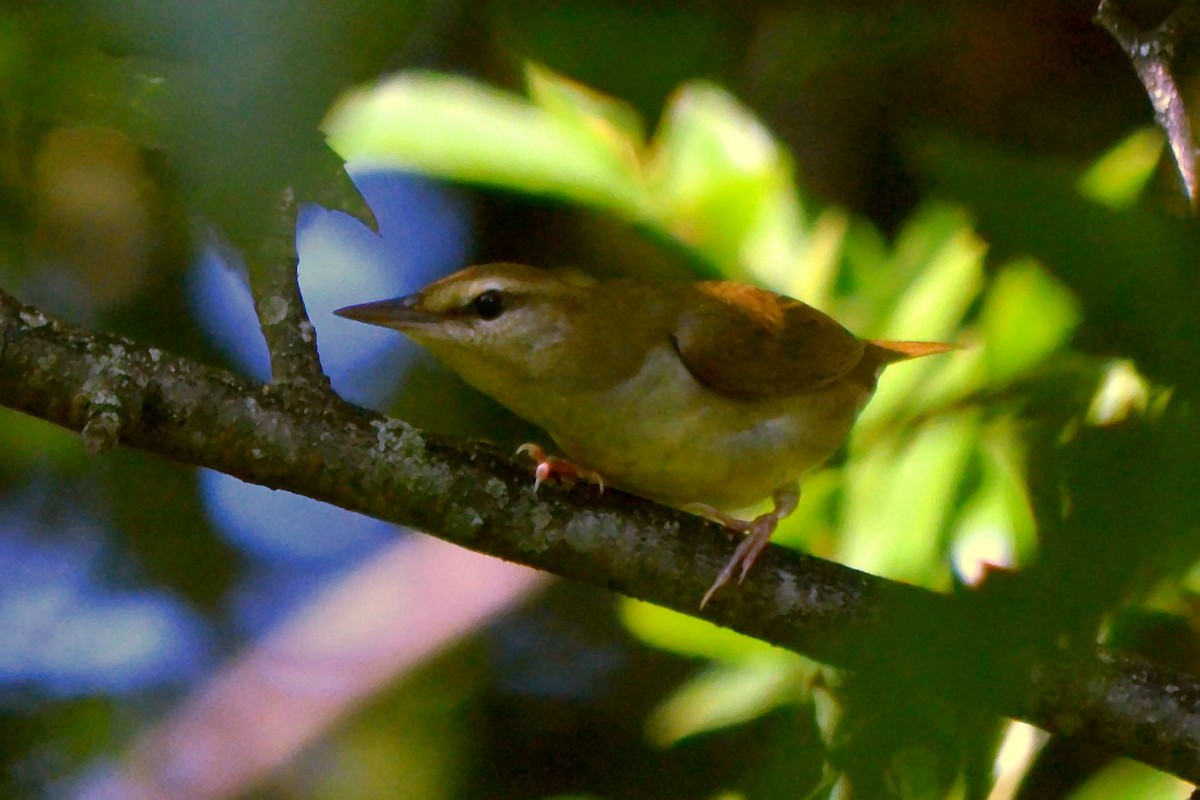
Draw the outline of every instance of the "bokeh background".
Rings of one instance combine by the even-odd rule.
[[[964,352],[891,370],[848,447],[806,483],[803,505],[777,539],[863,569],[945,591],[991,593],[998,639],[1024,649],[1101,642],[1197,670],[1196,401],[1200,372],[1198,235],[1136,76],[1083,2],[620,2],[613,0],[310,3],[101,0],[0,6],[0,287],[43,310],[264,380],[270,372],[239,255],[262,235],[277,190],[295,184],[304,204],[297,233],[301,285],[333,386],[348,399],[441,432],[514,446],[546,437],[479,396],[399,336],[332,317],[337,306],[402,294],[467,264],[508,259],[602,276],[728,276],[762,283],[825,308],[862,335],[962,341]],[[0,796],[362,798],[1187,797],[1185,785],[1070,736],[1059,739],[958,706],[909,701],[886,675],[847,676],[690,619],[467,553],[358,515],[127,449],[89,458],[76,436],[0,408]],[[336,208],[357,209],[327,135],[374,215],[377,231]],[[1143,25],[1158,22],[1171,4],[1129,3]]]

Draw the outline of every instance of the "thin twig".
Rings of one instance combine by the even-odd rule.
[[[294,190],[290,187],[281,192],[279,203],[267,233],[257,247],[245,254],[255,306],[270,356],[272,384],[290,386],[304,393],[329,394],[329,382],[321,367],[317,349],[315,328],[309,320],[298,282],[298,258],[296,244],[297,203]]]

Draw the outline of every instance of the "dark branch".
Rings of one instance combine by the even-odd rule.
[[[1129,57],[1155,110],[1156,120],[1167,136],[1189,199],[1195,208],[1200,197],[1197,164],[1197,148],[1185,102],[1174,70],[1178,45],[1200,27],[1200,1],[1187,0],[1158,27],[1148,32],[1141,31],[1122,11],[1115,0],[1100,0],[1094,20],[1108,31]]]
[[[50,319],[0,293],[0,404],[78,431],[89,423],[88,386],[100,363],[108,373],[132,376],[110,385],[126,415],[120,441],[188,464],[206,466],[252,482],[294,492],[433,533],[447,541],[693,614],[707,585],[728,557],[730,545],[723,528],[615,491],[599,495],[591,485],[533,495],[527,470],[491,446],[454,444],[390,419],[347,406],[332,396],[299,395],[285,385],[272,389],[157,350]],[[995,633],[997,622],[975,596],[953,598],[864,574],[840,565],[771,546],[745,585],[716,597],[704,615],[722,625],[847,669],[885,671],[900,691],[925,692],[1024,719],[1053,732],[1085,732],[1114,749],[1195,782],[1200,779],[1200,681],[1107,651],[1023,653]]]

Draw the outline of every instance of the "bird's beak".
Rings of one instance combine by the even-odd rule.
[[[404,330],[410,327],[441,322],[441,317],[420,309],[421,294],[412,294],[407,296],[340,308],[332,312],[337,316],[365,323]]]

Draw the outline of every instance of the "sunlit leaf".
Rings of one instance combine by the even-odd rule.
[[[750,657],[768,657],[781,655],[785,652],[763,642],[697,618],[647,603],[622,597],[617,610],[623,623],[642,640],[658,648],[693,657],[701,657],[729,663],[738,663]]]
[[[646,135],[643,121],[631,106],[614,98],[604,95],[530,61],[526,66],[526,76],[530,97],[535,104],[558,119],[610,139],[615,148],[627,148],[645,141]],[[635,159],[638,154],[631,149],[628,156]]]
[[[325,128],[334,149],[353,165],[398,168],[454,180],[514,188],[612,209],[628,216],[641,217],[646,202],[640,179],[624,148],[612,146],[611,129],[589,130],[573,119],[564,119],[517,96],[466,78],[420,71],[401,74],[373,88],[356,91],[345,96],[326,121]]]
[[[1035,524],[1025,486],[1023,467],[1012,425],[997,420],[983,435],[979,451],[980,475],[978,485],[964,504],[957,521],[952,556],[956,571],[963,582],[974,585],[984,579],[988,567],[1015,567],[1031,554],[1036,544]]]
[[[987,296],[981,315],[981,324],[986,342],[985,350],[990,378],[996,382],[1006,381],[1027,370],[1064,345],[1081,319],[1078,304],[1069,292],[1033,261],[1023,260],[1007,265],[995,278]]]
[[[852,320],[848,313],[840,313],[839,317],[858,328],[862,328],[862,323],[873,318],[879,302],[876,298],[892,294],[899,283],[888,268],[892,250],[891,244],[875,226],[865,219],[851,217],[846,235],[842,244],[843,281],[850,284],[849,297],[840,298],[840,309],[859,308],[857,317]],[[888,287],[886,292],[879,290],[881,282]]]
[[[836,209],[823,211],[813,224],[801,264],[787,275],[781,277],[778,283],[770,282],[767,276],[763,277],[764,282],[777,291],[799,299],[820,309],[830,308],[837,281],[843,248],[851,227],[851,217],[844,212]]]
[[[982,262],[986,246],[965,223],[944,239],[933,253],[929,254],[888,317],[883,336],[890,338],[907,338],[946,339],[957,329],[967,309],[983,284]]]
[[[1177,798],[1181,800],[1188,798],[1193,787],[1175,777],[1142,764],[1122,759],[1116,761],[1090,780],[1082,787],[1069,795],[1069,800],[1144,800],[1148,798]]]
[[[867,451],[859,454],[846,468],[846,498],[838,559],[865,571],[935,587],[944,585],[949,575],[941,561],[947,522],[954,507],[953,502],[979,434],[979,423],[969,414],[940,417],[903,436],[874,442]]]
[[[945,227],[946,215],[936,215],[938,234],[936,238],[926,238],[922,246],[926,260],[924,266],[913,278],[901,296],[893,301],[893,309],[877,338],[941,341],[954,341],[964,316],[982,287],[984,246],[958,216],[958,227]],[[936,372],[958,356],[954,352],[891,366],[887,369],[871,402],[860,416],[860,427],[868,429],[890,416]]]
[[[853,274],[855,291],[874,302],[871,319],[878,325],[892,308],[898,297],[907,290],[911,283],[925,274],[931,264],[956,248],[961,250],[967,239],[974,238],[974,247],[981,247],[983,242],[974,235],[970,220],[961,209],[942,203],[928,203],[918,208],[904,224],[891,247],[878,254],[876,259],[858,263],[860,271]]]
[[[603,209],[670,235],[727,274],[743,277],[751,274],[770,285],[781,285],[805,267],[803,218],[789,157],[757,119],[728,93],[703,81],[682,86],[665,109],[661,128],[650,143],[644,141],[641,122],[631,108],[533,64],[527,70],[531,100],[461,77],[425,72],[405,72],[379,85],[347,94],[330,115],[324,127],[335,150],[355,166],[383,166],[554,197]]]
[[[725,267],[743,266],[771,284],[779,282],[800,265],[796,262],[802,241],[799,204],[793,182],[791,160],[757,119],[730,95],[711,84],[697,83],[685,85],[670,101],[654,145],[653,184],[661,224],[688,245]]]
[[[1151,389],[1145,378],[1139,374],[1134,364],[1127,360],[1118,360],[1109,365],[1087,411],[1087,421],[1091,424],[1104,426],[1118,423],[1135,414],[1144,414],[1150,403]]]
[[[1123,209],[1133,205],[1153,176],[1165,146],[1165,140],[1160,128],[1148,126],[1135,131],[1104,154],[1081,176],[1077,184],[1080,192],[1086,197],[1114,209]]]
[[[801,695],[803,685],[816,666],[780,653],[772,657],[754,658],[735,665],[716,665],[682,685],[653,712],[647,722],[647,736],[653,745],[667,747],[687,737],[748,722]]]
[[[1136,206],[1118,212],[1082,197],[1074,186],[1079,174],[1073,163],[1056,159],[1029,159],[952,139],[930,138],[917,153],[918,166],[943,195],[966,202],[995,252],[1033,255],[1076,295],[1093,331],[1119,332],[1121,353],[1138,357],[1139,365],[1174,383],[1191,379],[1190,359],[1179,357],[1181,342],[1196,341],[1194,264],[1200,262],[1192,221],[1161,213],[1161,209]]]

